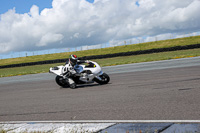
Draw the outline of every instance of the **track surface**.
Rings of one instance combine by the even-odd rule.
[[[39,74],[4,78],[0,78],[0,121],[22,121],[26,120],[30,121],[41,120],[198,120],[200,117],[200,57],[196,58],[185,59],[134,64],[111,67],[104,67],[104,71],[108,72],[111,78],[110,84],[101,86],[96,84],[80,86],[76,89],[62,88],[57,85],[54,80],[55,75],[49,74]]]

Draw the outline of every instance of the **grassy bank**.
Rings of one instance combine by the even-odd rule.
[[[200,56],[200,49],[194,49],[190,50],[185,50],[169,52],[165,52],[152,54],[148,54],[129,56],[124,57],[120,57],[101,59],[99,59],[93,60],[97,62],[102,66],[108,66],[126,64],[135,63],[153,61],[163,60],[174,59],[183,58]],[[14,68],[0,69],[0,77],[4,77],[29,74],[43,73],[48,72],[50,67],[56,66],[59,65],[63,65],[63,63],[58,63],[56,64],[50,64],[42,65],[30,66]]]
[[[144,43],[129,45],[113,47],[100,49],[87,50],[83,51],[72,52],[62,53],[50,54],[33,56],[17,58],[10,59],[6,59],[0,60],[0,66],[2,65],[17,64],[21,63],[34,62],[48,60],[61,59],[68,58],[70,54],[75,54],[79,56],[79,57],[86,56],[96,55],[111,54],[115,53],[126,52],[142,50],[146,50],[158,48],[165,48],[177,46],[182,46],[194,44],[200,44],[200,36],[193,36],[195,37],[191,37],[175,39],[160,41]]]

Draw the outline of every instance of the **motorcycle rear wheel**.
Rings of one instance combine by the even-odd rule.
[[[65,81],[64,83],[63,77],[59,76],[56,76],[55,80],[58,85],[64,87],[68,86],[68,85]]]

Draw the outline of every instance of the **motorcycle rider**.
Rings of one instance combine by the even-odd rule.
[[[78,76],[78,74],[74,68],[75,66],[83,63],[86,63],[90,64],[86,67],[95,67],[95,65],[89,61],[87,60],[79,60],[77,56],[75,55],[70,55],[69,58],[69,60],[67,60],[66,65],[69,61],[72,66],[69,68],[70,73],[74,76]],[[76,86],[75,82],[70,78],[69,77],[69,82],[70,88],[75,88]]]
[[[73,67],[76,65],[78,65],[84,63],[89,63],[89,61],[87,60],[78,60],[78,57],[75,55],[70,55],[69,58],[69,60],[65,63],[69,63],[67,62],[69,61]]]
[[[77,56],[75,55],[70,55],[70,56],[69,60],[65,63],[67,64],[68,62],[69,61],[73,67],[76,65],[83,64],[81,63],[86,63],[90,65],[86,66],[87,67],[91,67],[89,68],[94,67],[96,66],[91,62],[88,60],[79,60]]]

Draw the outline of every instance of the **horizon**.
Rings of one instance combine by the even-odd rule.
[[[119,43],[115,45],[111,45],[107,43],[108,44],[102,44],[87,46],[78,47],[70,49],[71,48],[59,49],[53,49],[49,50],[35,51],[27,52],[29,51],[17,52],[14,55],[11,51],[11,53],[6,55],[7,58],[2,58],[1,54],[0,56],[0,60],[4,59],[15,58],[25,57],[32,56],[42,55],[49,54],[63,53],[72,52],[80,51],[84,50],[99,49],[113,47],[127,45],[141,44],[144,43],[153,42],[157,41],[169,40],[181,38],[184,38],[196,36],[200,36],[200,32],[193,32],[195,33],[191,33],[182,35],[175,35],[171,34],[165,35],[169,37],[167,37],[163,38],[164,37],[160,37],[161,39],[159,40],[159,37],[159,36],[152,37],[151,41],[145,42],[145,39],[142,38],[135,40],[135,44],[134,42],[133,44],[131,40],[126,41],[122,41]]]

